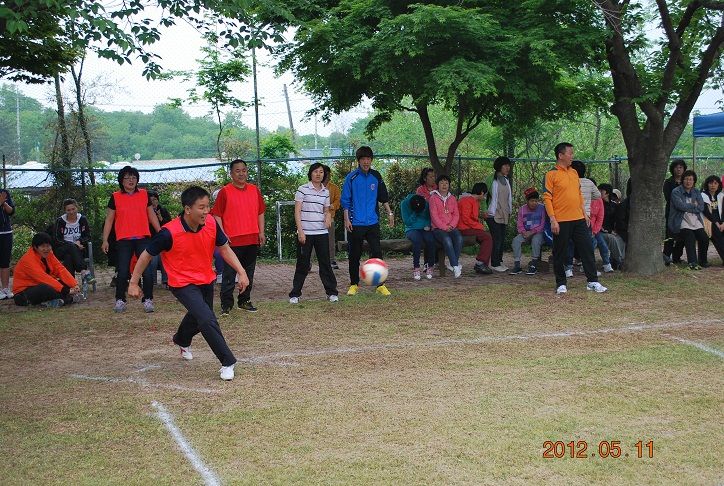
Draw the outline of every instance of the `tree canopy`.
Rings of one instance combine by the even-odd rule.
[[[294,21],[299,27],[293,40],[281,49],[283,57],[279,70],[291,69],[318,104],[317,110],[326,116],[352,108],[368,97],[377,112],[366,128],[370,135],[397,112],[408,111],[418,114],[425,133],[428,151],[437,171],[448,172],[460,143],[485,119],[499,125],[519,127],[540,119],[569,115],[602,98],[590,95],[597,86],[586,73],[599,67],[602,60],[602,24],[590,2],[545,0],[525,2],[492,1],[450,2],[404,2],[384,0],[342,0],[315,4],[318,8],[297,12]],[[437,142],[430,120],[429,109],[431,105],[443,106],[455,115],[455,129],[447,147],[444,163],[439,161]]]

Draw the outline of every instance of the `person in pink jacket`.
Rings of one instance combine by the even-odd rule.
[[[459,212],[456,198],[449,192],[450,180],[447,175],[439,175],[436,181],[438,189],[431,192],[429,201],[431,221],[435,239],[442,245],[449,260],[448,268],[452,270],[455,278],[460,278],[462,271],[462,266],[458,260],[462,250],[463,238],[457,227],[459,220]]]
[[[604,272],[608,273],[613,272],[613,269],[610,260],[610,251],[603,235],[601,232],[604,218],[604,206],[603,199],[600,198],[596,199],[592,199],[590,209],[590,226],[592,237],[593,248],[598,247],[600,255],[602,259]]]

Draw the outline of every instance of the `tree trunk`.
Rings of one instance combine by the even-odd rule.
[[[71,66],[71,73],[74,80],[76,95],[76,100],[78,108],[78,120],[83,136],[86,149],[87,165],[90,181],[92,186],[96,185],[95,176],[93,169],[93,161],[91,141],[87,127],[87,124],[84,112],[84,103],[81,90],[81,79],[84,59],[81,60],[80,68],[76,74],[75,66]]]
[[[662,195],[662,185],[666,176],[668,157],[663,146],[663,131],[645,136],[641,147],[628,156],[632,187],[631,192],[631,211],[629,221],[629,238],[626,251],[626,270],[645,276],[653,275],[663,270],[662,245],[665,230],[664,211],[664,203]]]
[[[65,114],[59,74],[56,74],[54,78],[58,118],[57,123],[57,131],[61,139],[60,162],[60,166],[63,170],[56,172],[55,176],[61,187],[66,190],[70,190],[72,186],[71,181],[71,174],[69,170],[71,167],[71,162],[70,149],[65,119]]]

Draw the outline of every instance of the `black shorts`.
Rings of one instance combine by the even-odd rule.
[[[0,234],[0,268],[9,268],[12,252],[12,245],[13,237],[12,233],[7,234]]]

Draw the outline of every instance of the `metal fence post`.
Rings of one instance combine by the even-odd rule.
[[[462,158],[460,154],[456,154],[457,158],[457,168],[458,166],[457,173],[457,196],[460,197],[458,196],[462,193],[461,182],[461,175],[462,167],[461,169]]]
[[[276,225],[277,240],[278,250],[278,257],[281,262],[282,258],[282,244],[281,221],[281,202],[277,200],[275,204],[276,206],[276,218],[277,216]]]

